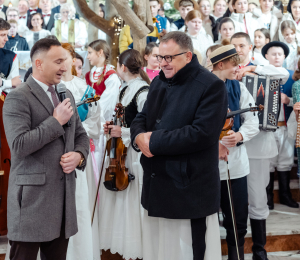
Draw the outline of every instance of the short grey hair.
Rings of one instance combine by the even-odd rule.
[[[69,15],[74,15],[76,14],[76,10],[74,6],[72,4],[68,3],[63,3],[65,4],[62,4],[60,9],[60,13],[62,13],[62,11],[69,11]]]
[[[188,50],[192,52],[193,54],[194,50],[192,40],[186,33],[178,31],[172,31],[174,32],[170,32],[165,35],[160,39],[160,43],[166,43],[172,40],[177,44],[179,45],[182,50]]]
[[[18,8],[14,7],[8,7],[6,11],[6,17],[9,13],[10,12],[14,11],[17,12],[18,16],[19,14]]]

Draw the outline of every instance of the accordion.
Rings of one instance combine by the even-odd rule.
[[[280,79],[272,79],[268,76],[252,75],[248,75],[243,77],[242,81],[248,90],[252,95],[257,106],[262,105],[264,106],[264,110],[258,113],[259,121],[259,129],[266,131],[276,131],[277,127],[278,119],[280,111]]]

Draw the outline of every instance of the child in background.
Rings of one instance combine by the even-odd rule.
[[[219,18],[223,17],[224,13],[225,13],[227,8],[227,4],[225,0],[215,0],[213,6],[214,6],[214,10],[211,14],[211,16],[213,16],[215,20],[219,19]]]
[[[77,53],[75,53],[76,57],[76,60],[74,65],[77,73],[77,77],[81,78],[83,69],[84,61],[82,57],[82,56]]]
[[[248,12],[253,13],[254,9],[258,7],[258,5],[256,3],[252,2],[248,4]]]
[[[185,22],[187,30],[187,34],[191,37],[193,44],[194,49],[195,49],[200,52],[201,56],[205,57],[208,46],[209,47],[213,44],[213,40],[211,36],[206,32],[202,25],[202,17],[201,13],[197,10],[193,10],[188,13],[186,17]],[[205,60],[204,58],[201,65],[205,65]]]
[[[234,23],[231,18],[226,17],[224,18],[223,18],[219,24],[219,30],[220,40],[219,40],[214,43],[218,44],[222,44],[220,43],[225,39],[230,40],[232,36],[235,32],[235,27]]]
[[[151,42],[146,46],[145,50],[144,59],[147,64],[147,66],[143,68],[144,70],[147,74],[151,81],[159,74],[160,70],[160,64],[157,59],[157,55],[159,54],[159,47],[157,43]]]
[[[8,33],[8,40],[5,44],[4,49],[6,49],[14,52],[19,51],[29,51],[29,47],[27,42],[25,38],[21,37],[18,33],[18,25],[17,21],[13,20],[9,20],[8,22],[10,25],[11,26]]]
[[[252,55],[252,63],[255,65],[268,65],[269,63],[269,61],[264,58],[261,53],[262,48],[268,43],[270,42],[270,34],[268,30],[264,28],[262,28],[256,30],[254,36],[254,44]]]
[[[252,44],[254,41],[254,33],[256,29],[260,28],[256,18],[253,17],[253,14],[248,12],[248,0],[232,0],[232,6],[234,10],[230,17],[234,22],[235,24],[235,32],[243,32],[249,35]]]
[[[289,56],[286,58],[284,64],[283,62],[283,67],[289,70],[295,71],[297,68],[297,64],[299,52],[298,47],[296,36],[296,28],[293,22],[288,20],[281,22],[281,32],[284,38],[284,43],[286,43],[289,48],[289,52],[290,52]]]
[[[174,4],[174,8],[178,10],[180,14],[181,18],[173,23],[171,25],[170,30],[173,31],[180,31],[184,32],[185,30],[185,19],[187,14],[192,10],[199,10],[199,7],[195,0],[175,0]]]

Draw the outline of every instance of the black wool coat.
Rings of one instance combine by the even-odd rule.
[[[131,137],[133,148],[136,135],[145,132],[152,132],[150,140],[150,150],[154,157],[148,158],[143,155],[141,157],[141,163],[144,171],[142,197],[142,205],[148,212],[149,216],[176,219],[193,219],[205,217],[218,212],[220,203],[220,184],[218,164],[218,154],[219,136],[225,121],[228,105],[226,88],[224,82],[200,65],[195,55],[193,55],[192,61],[184,67],[171,79],[167,79],[162,71],[151,83],[149,93],[142,112],[137,115],[131,125]]]

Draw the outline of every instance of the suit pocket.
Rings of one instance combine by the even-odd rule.
[[[46,172],[42,173],[24,174],[18,174],[16,177],[16,185],[20,185],[24,186],[29,185],[44,185],[46,182],[46,173],[44,173]]]
[[[169,176],[171,176],[174,181],[176,182],[177,186],[184,187],[190,184],[190,180],[187,173],[187,156],[183,155],[179,155],[181,156],[174,156],[171,160],[167,160],[166,163],[166,170]]]
[[[40,153],[35,153],[28,156],[24,159],[24,169],[23,173],[26,174],[41,173],[45,172],[44,161],[43,155]]]

